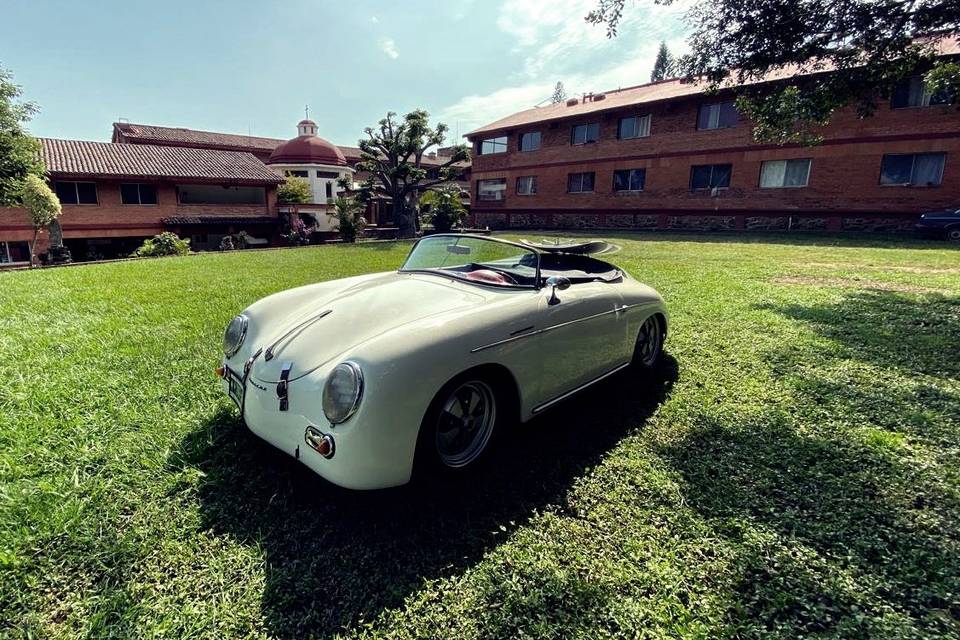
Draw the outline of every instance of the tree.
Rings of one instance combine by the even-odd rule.
[[[335,209],[335,213],[327,214],[332,218],[336,218],[336,225],[335,230],[339,232],[343,241],[349,243],[353,243],[363,235],[367,222],[363,215],[365,206],[352,197],[341,196],[331,201]]]
[[[455,179],[461,170],[456,164],[469,159],[469,151],[465,145],[451,146],[451,155],[435,168],[430,177],[422,164],[424,156],[429,149],[443,144],[448,129],[447,125],[440,123],[431,129],[428,112],[416,109],[397,121],[395,112],[389,112],[376,128],[367,127],[364,131],[368,137],[359,141],[361,158],[356,167],[358,172],[367,174],[366,179],[360,184],[356,194],[356,201],[364,206],[377,195],[391,199],[393,219],[398,226],[400,237],[413,237],[417,230],[417,201],[420,193],[433,186]]]
[[[40,230],[53,222],[62,212],[61,204],[56,195],[49,187],[44,179],[34,174],[28,174],[22,181],[21,193],[18,198],[26,209],[33,229],[33,238],[30,245],[31,257],[31,267],[35,262],[36,254],[35,250],[37,240]]]
[[[279,204],[307,204],[312,202],[312,191],[309,182],[300,178],[290,175],[286,175],[284,183],[279,186],[277,190],[277,198]]]
[[[551,103],[554,104],[560,103],[565,101],[567,96],[566,91],[562,82],[558,81],[555,86],[554,91],[551,98]]]
[[[755,122],[754,139],[763,142],[814,144],[819,141],[818,128],[828,122],[835,111],[853,103],[863,118],[875,112],[879,99],[891,96],[904,79],[920,70],[928,70],[927,80],[946,84],[955,97],[960,91],[960,77],[943,70],[950,62],[934,57],[938,44],[960,27],[960,3],[953,0],[700,0],[686,15],[692,30],[688,40],[692,52],[678,61],[681,74],[707,83],[712,91],[728,84],[737,88],[737,108]],[[587,22],[606,25],[608,37],[614,37],[624,10],[625,0],[598,0],[597,7],[586,16]],[[764,86],[740,86],[788,69],[789,73],[782,79]],[[659,5],[670,5],[674,0],[654,0]]]
[[[24,180],[29,175],[43,176],[45,170],[40,154],[40,143],[26,132],[23,126],[37,111],[36,104],[29,102],[22,102],[18,100],[22,93],[21,87],[12,83],[12,73],[0,67],[0,206],[16,206],[22,203],[21,197],[24,193]]]
[[[650,78],[651,82],[657,82],[671,77],[673,73],[674,61],[665,42],[661,41],[653,69]]]
[[[422,199],[423,204],[428,205],[430,209],[427,218],[437,232],[447,232],[461,225],[466,217],[467,211],[462,202],[460,189],[453,186],[447,186],[432,190],[424,195]]]

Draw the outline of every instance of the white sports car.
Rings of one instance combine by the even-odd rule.
[[[252,432],[294,457],[331,482],[352,489],[383,488],[408,483],[416,467],[454,474],[478,461],[497,432],[527,420],[574,393],[632,364],[646,370],[658,365],[667,329],[667,312],[662,296],[616,267],[587,254],[610,246],[603,242],[545,245],[460,234],[426,236],[415,244],[401,269],[305,286],[272,295],[253,304],[229,323],[223,339],[224,362],[217,372]]]

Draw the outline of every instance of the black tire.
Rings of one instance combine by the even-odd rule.
[[[954,226],[946,229],[945,235],[947,240],[953,242],[960,242],[960,226]]]
[[[415,477],[435,475],[454,477],[466,475],[482,463],[495,440],[516,417],[516,401],[509,384],[502,377],[487,370],[473,370],[457,376],[446,384],[438,391],[426,413],[420,428],[415,457]],[[488,420],[479,419],[476,412],[480,402],[484,403],[483,414]],[[470,418],[463,418],[465,404],[469,407],[466,411]]]
[[[662,361],[664,344],[666,333],[664,319],[658,314],[653,314],[647,318],[641,326],[635,344],[632,364],[638,371],[652,371],[657,369]]]

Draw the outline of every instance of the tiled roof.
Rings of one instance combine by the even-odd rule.
[[[241,135],[188,129],[131,123],[119,122],[113,124],[115,132],[121,133],[123,137],[141,142],[152,142],[163,144],[195,145],[227,149],[270,152],[280,144],[287,141],[284,139]]]
[[[279,145],[288,141],[284,139],[252,136],[151,125],[118,122],[114,124],[114,142],[150,143],[167,146],[194,146],[205,148],[245,151],[257,153],[270,153]],[[337,145],[350,164],[355,164],[361,157],[360,148],[353,146]],[[424,165],[442,164],[446,159],[424,157],[422,161]],[[470,163],[458,163],[458,165],[466,166]],[[122,136],[120,140],[118,134]]]
[[[49,173],[76,176],[93,176],[127,178],[169,178],[189,180],[279,184],[284,180],[251,153],[209,149],[169,146],[109,143],[42,138],[42,155]]]
[[[704,83],[688,82],[679,79],[671,79],[637,86],[596,93],[593,100],[577,99],[576,104],[569,106],[564,102],[541,107],[536,107],[512,114],[467,133],[465,137],[473,137],[479,134],[515,128],[521,126],[634,106],[638,106],[692,96],[704,92],[708,86]],[[953,36],[941,39],[937,46],[939,55],[960,55],[960,37]],[[756,84],[784,79],[797,75],[797,67],[789,67],[771,73],[763,78],[746,84]],[[830,70],[825,68],[820,71]]]

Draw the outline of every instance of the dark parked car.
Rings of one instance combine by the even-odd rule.
[[[945,210],[929,212],[922,214],[919,221],[915,226],[916,231],[925,235],[934,235],[948,239],[952,241],[960,241],[960,209],[945,209]]]

